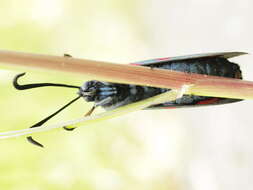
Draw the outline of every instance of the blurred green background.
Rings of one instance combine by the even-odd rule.
[[[253,154],[252,139],[253,138],[251,100],[229,105],[201,108],[170,110],[140,111],[88,127],[83,127],[71,132],[57,130],[33,136],[47,147],[43,149],[30,145],[23,137],[12,139],[1,140],[0,147],[0,189],[9,190],[75,189],[90,190],[124,190],[141,189],[145,190],[192,189],[252,189]],[[55,55],[70,54],[74,57],[114,62],[125,63],[147,59],[197,53],[224,51],[245,51],[251,53],[253,39],[252,12],[253,4],[251,0],[234,1],[220,0],[157,0],[136,1],[108,0],[77,0],[73,1],[63,0],[0,0],[0,49]],[[76,90],[56,88],[46,88],[18,91],[12,87],[12,80],[15,75],[25,70],[18,69],[8,70],[0,70],[0,110],[1,131],[27,128],[56,110],[75,96]],[[42,71],[31,71],[22,79],[22,83],[37,82],[51,82],[81,85],[89,78]],[[49,123],[64,121],[82,116],[92,105],[80,100]],[[246,80],[252,80],[252,56],[244,56],[232,60],[240,63]]]

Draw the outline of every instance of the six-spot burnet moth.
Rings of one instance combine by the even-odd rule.
[[[73,88],[78,89],[78,96],[58,110],[54,113],[30,127],[37,127],[42,125],[70,105],[82,97],[88,102],[94,102],[94,106],[86,114],[86,116],[90,115],[96,107],[101,106],[107,110],[113,109],[119,107],[132,103],[169,91],[170,89],[151,87],[137,85],[133,85],[113,83],[94,80],[86,82],[81,86],[68,85],[64,84],[46,83],[29,84],[21,85],[18,83],[18,79],[26,74],[23,73],[16,76],[13,81],[14,87],[19,90],[24,90],[34,88],[50,86]],[[237,64],[228,61],[228,59],[246,53],[238,52],[229,52],[225,53],[215,53],[201,54],[168,58],[162,58],[132,63],[132,65],[144,66],[146,67],[164,69],[190,73],[193,73],[218,76],[231,78],[242,79],[242,76],[240,68]],[[183,95],[183,96],[173,101],[163,103],[147,107],[147,109],[173,108],[222,104],[236,102],[242,100],[236,99],[190,95]],[[43,147],[43,145],[36,141],[30,136],[26,138],[33,144]],[[63,127],[67,130],[73,130],[74,128]]]

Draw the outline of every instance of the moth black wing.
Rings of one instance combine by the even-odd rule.
[[[204,74],[209,75],[225,77],[232,78],[242,79],[241,71],[239,65],[238,65],[227,60],[230,58],[246,54],[247,53],[241,52],[222,52],[220,53],[216,53],[198,54],[185,56],[181,56],[169,58],[162,58],[133,63],[134,65],[145,66],[155,68],[172,70],[190,73]],[[184,95],[183,97],[174,101],[168,102],[161,104],[148,107],[148,109],[173,108],[186,107],[206,105],[213,105],[230,103],[240,101],[242,101],[238,99],[234,99],[214,97],[199,96],[189,95]]]
[[[146,60],[138,62],[131,63],[132,65],[149,66],[154,66],[157,64],[162,65],[163,63],[165,64],[171,62],[187,60],[193,60],[205,58],[222,58],[227,59],[247,54],[246,52],[218,52],[214,53],[211,53],[195,54],[183,56],[169,57],[161,58]]]

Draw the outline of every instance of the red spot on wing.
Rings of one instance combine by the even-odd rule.
[[[212,104],[216,103],[219,99],[220,98],[211,98],[206,100],[200,101],[196,104]]]
[[[169,60],[170,58],[171,57],[167,57],[163,58],[158,58],[157,60],[161,61],[165,60]]]

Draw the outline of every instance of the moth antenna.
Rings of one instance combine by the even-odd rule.
[[[40,121],[30,127],[31,128],[38,127],[42,125],[48,121],[50,119],[62,111],[73,103],[78,100],[81,96],[80,96],[76,97],[76,98],[72,100],[68,103],[62,107],[52,114]],[[30,136],[27,137],[28,142],[29,142],[40,147],[44,147],[43,145],[35,140]]]
[[[34,145],[38,146],[42,148],[44,148],[43,144],[40,143],[32,138],[32,136],[30,136],[26,138],[28,142],[29,142]]]
[[[77,86],[64,84],[52,83],[40,83],[30,84],[20,85],[18,82],[19,78],[25,75],[27,73],[23,72],[25,73],[21,73],[15,76],[13,80],[13,86],[18,90],[25,90],[34,88],[43,87],[51,86],[58,87],[75,88],[79,89],[81,87]]]

